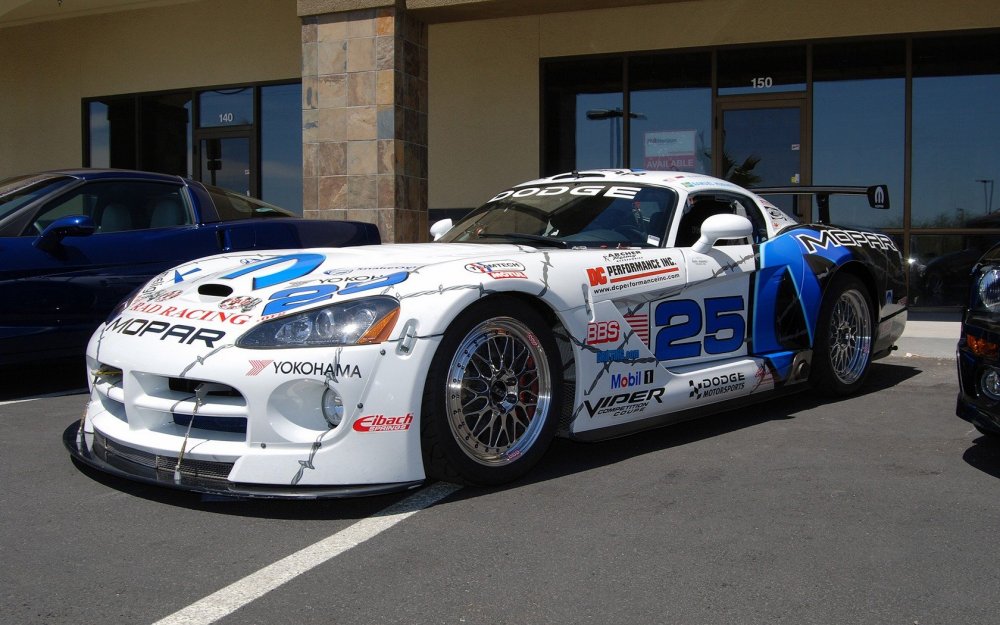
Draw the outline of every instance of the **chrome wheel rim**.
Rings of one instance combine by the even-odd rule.
[[[530,449],[538,438],[545,423],[551,403],[551,376],[545,351],[538,339],[527,326],[513,318],[502,317],[488,320],[473,328],[459,346],[450,364],[446,391],[448,420],[452,434],[465,454],[478,463],[489,466],[498,466],[511,463]]]
[[[867,366],[872,342],[872,325],[867,299],[857,290],[850,290],[841,294],[833,309],[830,322],[829,355],[831,367],[838,380],[845,384],[852,384],[862,376]]]

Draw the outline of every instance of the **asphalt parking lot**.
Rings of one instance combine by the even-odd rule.
[[[303,502],[219,500],[141,486],[76,467],[62,448],[61,432],[81,415],[84,394],[23,399],[41,393],[73,392],[73,378],[38,389],[25,382],[5,389],[0,405],[0,589],[0,623],[257,623],[804,623],[995,624],[1000,606],[996,534],[1000,517],[1000,448],[954,416],[956,381],[953,359],[897,355],[875,363],[866,394],[830,404],[806,394],[629,438],[592,445],[558,441],[530,478],[501,489],[455,489],[441,484],[423,488],[436,503],[411,499],[414,493],[363,499]]]

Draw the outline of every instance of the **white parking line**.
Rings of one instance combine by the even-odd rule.
[[[449,483],[437,483],[352,525],[345,529],[282,559],[240,580],[153,624],[156,625],[192,625],[213,623],[300,575],[390,528],[417,512],[458,491],[462,487]]]
[[[59,397],[71,395],[81,394],[85,393],[87,389],[80,388],[82,389],[76,389],[51,393],[37,395],[27,398],[12,400],[0,401],[0,406],[8,405],[27,402],[45,398]]]

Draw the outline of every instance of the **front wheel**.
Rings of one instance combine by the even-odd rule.
[[[814,352],[812,381],[820,391],[832,396],[846,396],[854,393],[862,386],[869,372],[872,357],[873,337],[873,320],[872,307],[865,287],[861,280],[849,273],[836,276],[827,289],[818,319]]]
[[[428,372],[421,417],[421,443],[425,469],[429,477],[466,483],[489,485],[508,482],[524,474],[540,459],[554,436],[560,407],[557,379],[560,373],[558,348],[542,316],[525,304],[512,298],[493,298],[474,305],[461,314],[446,331]]]

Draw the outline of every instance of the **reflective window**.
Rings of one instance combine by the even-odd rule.
[[[136,142],[136,106],[134,98],[111,98],[100,100],[93,100],[88,103],[89,159],[89,167],[106,167],[133,169],[137,167]]]
[[[189,91],[179,93],[144,96],[140,97],[140,130],[141,142],[139,167],[145,170],[184,176],[191,176],[191,96]]]
[[[292,84],[261,87],[261,198],[298,214],[302,212],[302,125],[301,84]]]
[[[546,176],[577,169],[624,167],[622,134],[624,126],[622,69],[624,64],[621,58],[592,60],[560,61],[546,63],[543,67],[545,79],[545,153],[542,160]]]
[[[200,112],[199,117],[199,128],[249,125],[254,122],[253,105],[253,88],[248,87],[203,91],[198,94]]]
[[[901,41],[823,45],[814,46],[813,69],[813,182],[819,185],[888,185],[890,196],[890,210],[872,210],[865,196],[832,196],[831,215],[834,222],[843,225],[901,229],[903,222],[905,134],[905,44]]]
[[[1000,36],[938,39],[918,39],[913,42],[912,132],[913,149],[911,226],[919,228],[932,227],[993,227],[993,214],[997,207],[992,188],[1000,175],[1000,123],[1000,54]]]
[[[711,57],[709,53],[636,56],[629,59],[630,103],[632,114],[630,129],[630,163],[632,167],[654,170],[686,171],[711,174]]]
[[[723,50],[718,53],[718,79],[719,95],[805,91],[806,87],[806,47],[801,45],[760,48],[744,48]]]
[[[1000,240],[1000,233],[985,233],[979,234],[945,234],[910,236],[909,271],[909,295],[911,303],[916,306],[961,306],[966,303],[971,282],[970,270],[983,253]]]
[[[206,138],[201,141],[201,180],[206,183],[232,190],[247,196],[251,195],[250,188],[251,184],[250,175],[250,139],[243,137]]]

